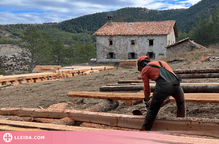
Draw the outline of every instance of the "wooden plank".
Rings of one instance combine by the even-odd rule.
[[[103,99],[120,100],[142,100],[144,98],[144,94],[142,93],[118,93],[102,92],[96,92],[80,91],[72,91],[68,92],[67,96],[70,97],[75,97],[92,98]]]
[[[178,74],[176,75],[182,79],[186,79],[197,78],[219,78],[219,73],[201,73],[199,74],[196,73],[192,74]]]
[[[137,67],[137,60],[120,60],[120,67]]]
[[[36,68],[41,68],[41,69],[45,68],[46,69],[57,68],[61,69],[63,67],[60,65],[36,65],[35,69]]]
[[[190,78],[192,79],[182,79],[182,83],[218,83],[219,81],[219,79],[217,78],[203,78],[197,79],[199,78],[192,78],[194,79]],[[120,80],[119,79],[118,84],[122,84],[137,83],[143,83],[143,81],[141,80]],[[156,82],[155,81],[151,81],[150,79],[150,83],[152,82]]]
[[[59,75],[55,73],[51,73],[51,72],[49,73],[38,73],[24,74],[10,76],[6,76],[0,77],[0,82],[3,82],[16,81],[27,79],[38,78],[50,76],[51,77],[55,77]]]
[[[192,85],[196,86],[197,84],[197,86],[202,85],[207,85],[205,86],[209,85],[213,85],[218,86],[219,84],[219,83],[180,83],[181,86],[185,86]],[[140,85],[144,85],[143,82],[141,82],[137,80],[136,81],[132,81],[132,83],[130,80],[130,83],[129,82],[129,80],[128,82],[127,80],[128,84],[135,84],[138,85],[136,84]],[[150,86],[154,86],[157,84],[155,83],[150,83]],[[123,82],[118,82],[120,83],[124,83],[127,81],[122,81]],[[117,85],[120,86],[122,85]]]
[[[181,86],[184,91],[184,93],[219,93],[219,86],[218,82],[217,84],[212,83],[206,84],[198,84],[193,83],[189,84],[182,84]],[[100,87],[100,91],[103,92],[121,91],[133,91],[131,92],[139,91],[144,89],[144,85],[143,84],[129,85],[121,85],[117,84],[119,85],[109,86],[104,86]],[[153,92],[154,91],[156,87],[155,88],[155,83],[151,83],[150,86],[151,92]]]
[[[5,125],[1,125],[0,123],[0,131],[47,131],[45,130],[44,130],[36,128],[25,128],[13,126]]]
[[[60,125],[44,123],[28,122],[18,121],[4,120],[0,120],[0,130],[20,131],[53,131],[114,131],[116,130],[108,129],[102,129],[90,128],[82,127],[72,126]],[[6,126],[8,127],[5,127]]]
[[[121,100],[141,100],[144,98],[144,94],[142,93],[118,93],[100,92],[96,92],[78,91],[71,91],[66,95],[69,97],[75,97],[92,98],[104,99]],[[219,94],[217,93],[186,93],[184,94],[185,98],[185,101],[187,102],[191,102],[208,103],[219,103]],[[174,98],[171,97],[171,101],[174,101]],[[151,96],[153,95],[151,92]]]
[[[67,116],[72,119],[76,121],[87,122],[101,124],[126,128],[140,129],[145,118],[145,116],[124,115],[120,114],[110,113],[97,112],[93,112],[74,110],[44,110],[25,108],[10,108],[4,109],[0,109],[0,115],[12,115],[29,116],[33,117],[54,118],[63,118]],[[184,118],[162,117],[163,118],[157,117],[153,126],[151,130],[168,131],[180,131],[180,133],[194,134],[219,137],[219,130],[218,132],[219,126],[219,120],[215,119],[199,118],[194,118],[190,117]],[[49,129],[53,130],[56,129],[67,130],[66,125],[64,129],[60,129],[60,125],[56,125],[46,124],[44,129]],[[41,124],[35,123],[31,125],[32,123],[25,122],[32,127],[37,128],[41,128]],[[5,123],[0,120],[0,124],[5,125]],[[16,125],[22,125],[20,122]]]
[[[175,68],[174,73],[179,74],[187,74],[202,73],[219,73],[219,68],[208,68],[206,69],[176,69]]]

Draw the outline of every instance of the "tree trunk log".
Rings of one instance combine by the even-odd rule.
[[[109,99],[105,100],[104,101],[93,106],[89,107],[86,109],[85,110],[85,111],[98,112],[105,112],[113,110],[118,107],[119,104],[117,100],[107,100]]]

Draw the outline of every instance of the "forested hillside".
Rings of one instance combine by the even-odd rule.
[[[70,37],[73,37],[81,42],[86,42],[88,41],[95,42],[95,38],[92,34],[97,30],[103,25],[107,22],[106,16],[110,15],[113,17],[113,21],[120,22],[126,22],[149,21],[153,21],[172,20],[176,20],[177,26],[178,31],[185,32],[187,33],[193,29],[199,21],[201,19],[209,18],[210,15],[214,15],[216,11],[219,6],[219,0],[201,0],[200,2],[194,5],[187,9],[182,9],[160,10],[150,10],[146,8],[125,8],[114,11],[98,13],[87,15],[57,23],[52,23],[36,24],[35,26],[43,32],[41,33],[47,32],[54,40],[61,39],[66,45],[68,42]],[[3,27],[14,35],[21,37],[25,28],[27,28],[31,25],[25,24],[18,24],[10,25],[10,24]]]
[[[209,16],[214,14],[219,6],[219,1],[217,0],[203,0],[198,3],[192,6],[188,9],[182,9],[160,10],[151,10],[144,8],[126,8],[120,9],[116,11],[107,12],[99,13],[83,16],[78,18],[65,21],[56,25],[56,27],[64,31],[76,33],[87,32],[93,33],[103,25],[107,22],[106,17],[107,15],[111,15],[113,17],[113,21],[120,22],[127,22],[148,21],[153,21],[172,20],[176,20],[178,30],[182,31],[183,32],[189,32],[196,24],[200,19],[208,18]]]

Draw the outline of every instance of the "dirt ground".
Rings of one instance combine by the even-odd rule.
[[[80,110],[85,109],[100,102],[105,101],[101,99],[77,98],[69,98],[66,94],[70,91],[99,91],[100,86],[105,86],[109,84],[113,84],[118,83],[119,80],[137,80],[137,76],[141,74],[137,70],[137,68],[122,68],[118,67],[118,70],[115,66],[114,70],[102,71],[99,73],[95,73],[91,75],[81,75],[69,78],[64,78],[60,80],[56,81],[48,81],[31,84],[27,84],[10,87],[4,89],[0,89],[0,95],[1,99],[0,108],[47,108],[51,105],[59,103],[68,103],[70,108]],[[219,119],[219,105],[210,103],[186,103],[187,107],[186,109],[188,118],[189,117],[207,118],[214,119]],[[119,106],[115,109],[108,112],[112,113],[127,114],[131,114],[132,109],[138,109],[145,110],[145,105],[141,103],[136,105],[130,106],[126,106],[123,101],[119,101]],[[172,102],[162,107],[157,116],[167,116],[176,117],[176,104]],[[219,68],[218,62],[205,62],[204,64],[195,64],[189,66],[191,69],[196,68],[200,68],[200,65],[202,66],[201,68],[206,68],[212,65],[213,66],[209,68]],[[170,63],[170,66],[174,68],[186,68],[186,62],[181,62],[179,63]]]

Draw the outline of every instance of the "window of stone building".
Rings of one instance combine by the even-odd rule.
[[[147,52],[146,55],[147,56],[151,59],[155,59],[155,53],[153,52]]]
[[[131,45],[135,45],[135,40],[131,40]]]
[[[154,44],[154,40],[149,40],[149,46],[153,46]]]
[[[137,59],[137,53],[133,52],[129,52],[131,53],[128,53],[128,59]]]
[[[111,40],[109,40],[109,45],[113,45],[113,41]]]
[[[115,59],[115,53],[114,52],[111,52],[107,53],[107,59]]]

